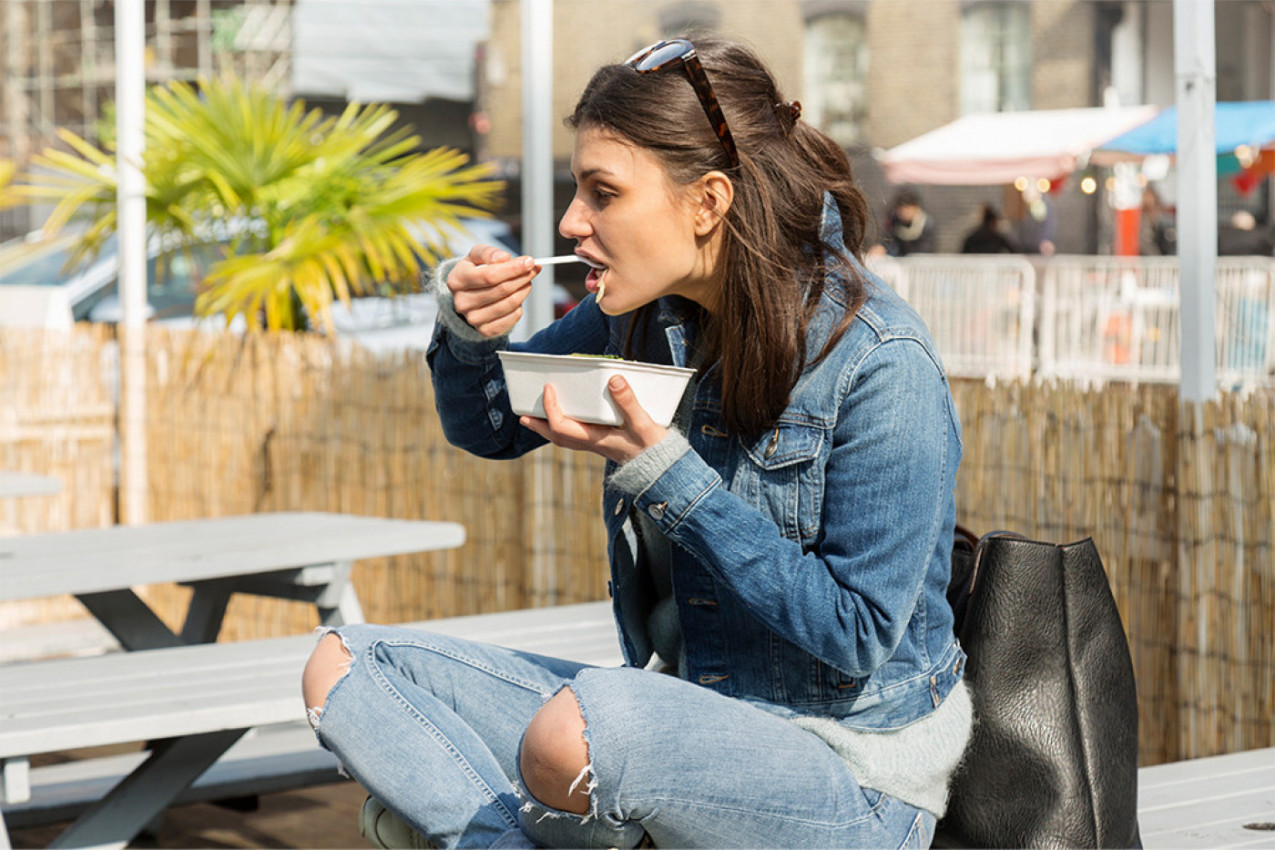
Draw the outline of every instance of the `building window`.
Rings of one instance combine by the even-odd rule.
[[[1027,110],[1031,108],[1030,8],[1027,2],[985,2],[969,5],[962,11],[961,54],[961,98],[962,114]]]
[[[810,19],[806,26],[804,58],[803,118],[826,133],[844,147],[864,142],[864,124],[867,112],[867,95],[868,50],[863,17],[858,15],[837,13],[823,15]]]

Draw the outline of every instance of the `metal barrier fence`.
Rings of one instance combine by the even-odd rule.
[[[896,259],[875,258],[869,263],[926,321],[949,375],[956,377],[982,377],[992,374],[1008,378],[1030,378],[1033,370],[1032,336],[1036,307],[1036,274],[1032,265],[1020,256],[919,255]]]
[[[1020,257],[925,255],[900,258],[873,258],[868,264],[918,310],[929,326],[949,373],[961,377],[1027,378],[1176,383],[1180,374],[1180,321],[1177,259],[1170,257],[1063,256],[1039,260],[1035,266]],[[1219,385],[1227,389],[1275,385],[1275,260],[1262,257],[1224,257],[1216,265],[1216,362]]]
[[[1178,268],[1176,258],[1062,257],[1048,263],[1042,277],[1039,374],[1043,377],[1084,378],[1154,382],[1177,382],[1180,372],[1180,326]],[[1225,257],[1216,262],[1215,365],[1220,386],[1228,388],[1271,384],[1275,371],[1275,351],[1270,320],[1275,292],[1275,261],[1260,257]]]

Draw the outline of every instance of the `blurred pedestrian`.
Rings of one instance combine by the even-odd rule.
[[[1172,210],[1165,206],[1155,189],[1148,185],[1143,191],[1139,252],[1143,255],[1176,255],[1176,232]]]
[[[1228,222],[1220,226],[1218,232],[1217,255],[1222,256],[1272,256],[1275,252],[1275,234],[1269,226],[1259,226],[1255,216],[1247,210],[1237,210],[1230,218]]]
[[[1016,253],[1017,249],[1001,231],[1001,217],[996,207],[985,202],[981,207],[980,224],[967,234],[962,244],[962,254],[987,254]]]
[[[1021,252],[1028,254],[1038,254],[1046,257],[1053,256],[1056,252],[1055,236],[1056,220],[1054,210],[1044,194],[1039,191],[1034,184],[1030,184],[1021,194],[1026,213],[1017,224],[1016,232],[1018,245]]]
[[[893,200],[882,245],[886,254],[897,257],[918,253],[933,253],[936,249],[936,228],[933,221],[924,210],[919,193],[910,187],[905,187],[898,192]]]

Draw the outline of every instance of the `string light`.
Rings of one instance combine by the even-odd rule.
[[[1050,189],[1051,184],[1049,179],[1045,178],[1038,178],[1036,185],[1037,190],[1042,194],[1047,193]]]
[[[1029,182],[1026,177],[1020,176],[1015,180],[1014,185],[1019,192],[1025,191],[1029,187]]]
[[[1090,195],[1095,193],[1097,189],[1097,180],[1091,176],[1086,176],[1081,180],[1080,187],[1083,194]]]

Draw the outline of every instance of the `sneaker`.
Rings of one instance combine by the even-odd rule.
[[[423,837],[405,822],[370,795],[365,801],[360,811],[359,822],[360,833],[373,845],[384,850],[437,850],[437,846]]]

